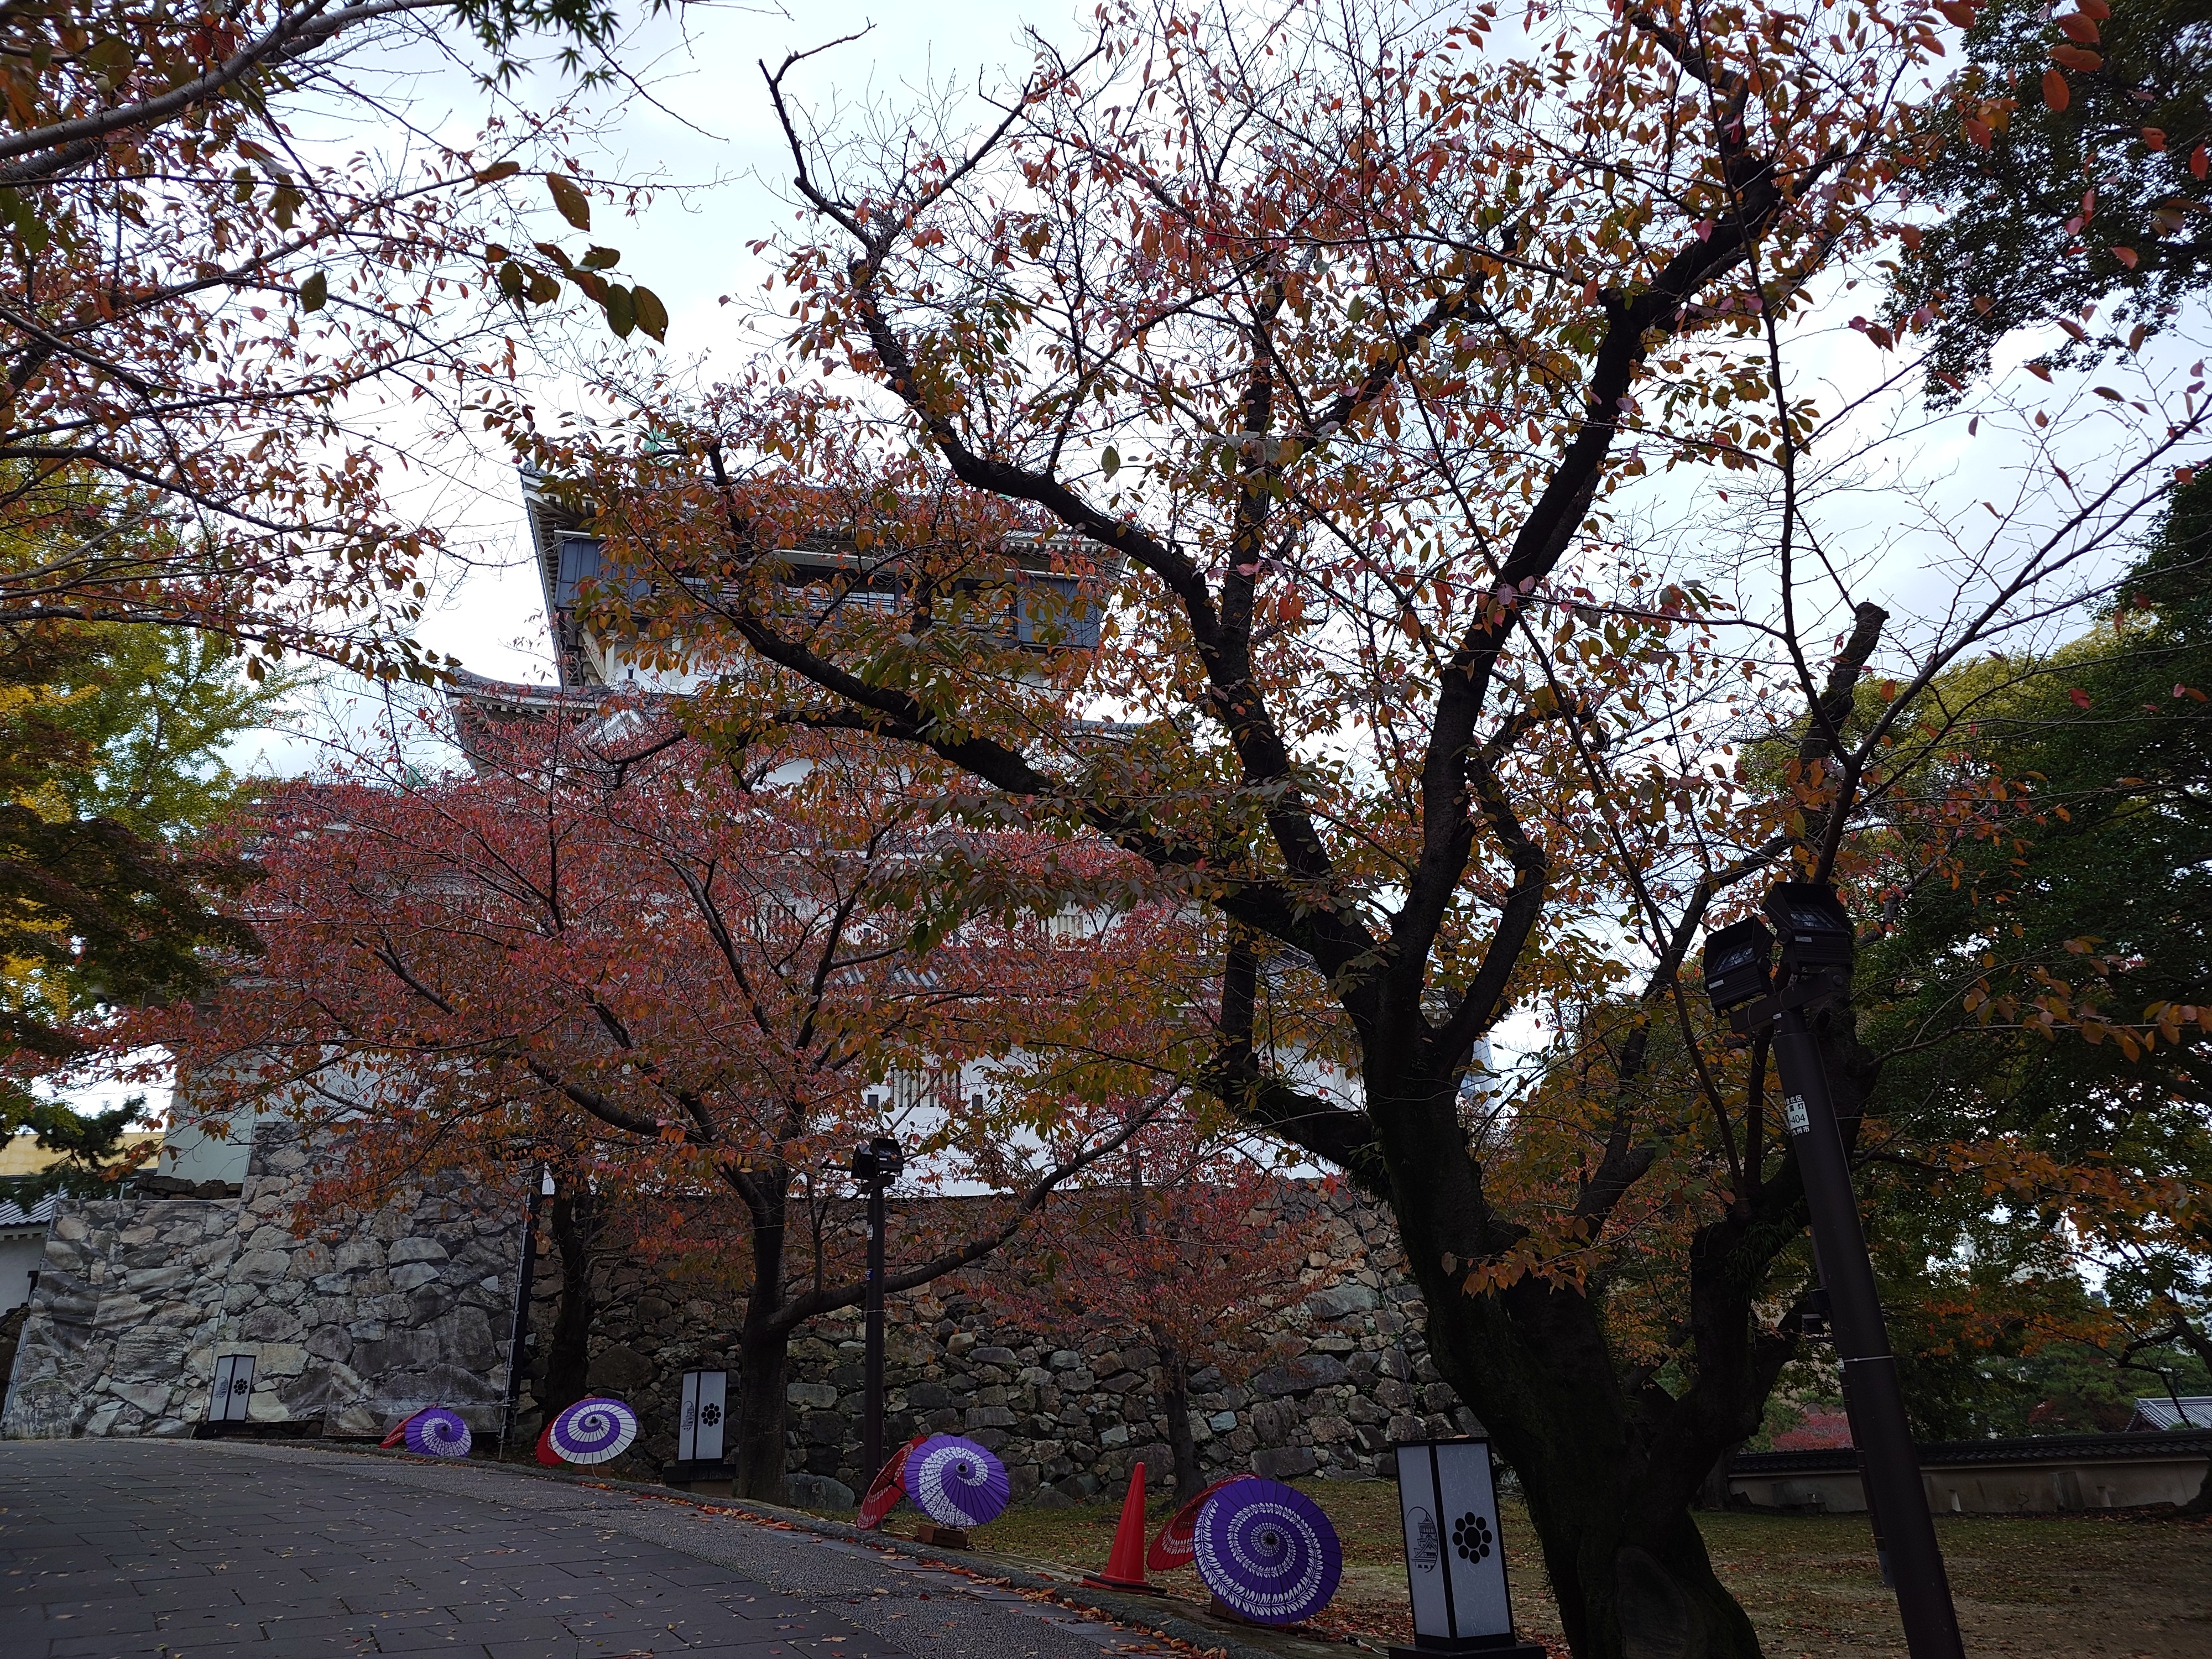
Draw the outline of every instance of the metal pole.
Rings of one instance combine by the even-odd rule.
[[[869,1489],[881,1469],[884,1458],[884,1370],[885,1322],[884,1285],[884,1281],[885,1187],[878,1181],[871,1182],[868,1195],[864,1392],[861,1491]]]
[[[1802,1174],[1819,1259],[1829,1297],[1831,1323],[1844,1379],[1844,1394],[1871,1511],[1878,1521],[1912,1659],[1963,1659],[1963,1650],[1948,1580],[1921,1478],[1850,1177],[1820,1055],[1801,1009],[1791,1006],[1778,1012],[1773,1049],[1785,1097],[1785,1119]]]
[[[553,1185],[550,1170],[543,1170],[539,1180],[534,1181],[526,1206],[518,1274],[517,1291],[512,1322],[509,1364],[498,1443],[500,1458],[503,1462],[514,1420],[528,1331],[529,1309],[534,1273],[535,1232],[543,1194]]]

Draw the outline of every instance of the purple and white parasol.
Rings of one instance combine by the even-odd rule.
[[[637,1416],[623,1402],[607,1398],[588,1397],[568,1407],[555,1419],[548,1436],[553,1451],[571,1464],[587,1465],[611,1461],[630,1445],[639,1431]]]
[[[963,1437],[939,1435],[927,1439],[909,1455],[905,1467],[904,1485],[917,1506],[940,1526],[961,1529],[980,1526],[995,1518],[1006,1508],[1010,1494],[1009,1477],[1002,1463],[985,1447]]]
[[[1227,1485],[1201,1507],[1194,1531],[1194,1562],[1201,1578],[1216,1597],[1232,1612],[1257,1622],[1279,1625],[1297,1624],[1320,1612],[1334,1596],[1340,1577],[1342,1557],[1339,1539],[1320,1507],[1294,1489],[1273,1481],[1255,1479]]]
[[[443,1407],[434,1407],[413,1415],[404,1425],[404,1439],[407,1449],[419,1455],[445,1458],[461,1458],[468,1456],[473,1442],[470,1427],[458,1413]]]

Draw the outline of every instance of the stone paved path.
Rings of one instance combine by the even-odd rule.
[[[1166,1652],[1149,1637],[971,1579],[849,1543],[631,1494],[545,1481],[485,1465],[438,1466],[264,1444],[149,1441],[0,1442],[0,1655],[8,1659],[202,1659],[403,1653],[507,1659],[684,1654],[700,1659],[1088,1659]]]

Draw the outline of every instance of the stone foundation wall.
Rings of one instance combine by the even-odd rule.
[[[145,1198],[64,1203],[55,1219],[25,1325],[0,1432],[9,1437],[186,1434],[206,1418],[211,1372],[220,1354],[250,1352],[257,1360],[248,1421],[343,1437],[380,1435],[397,1419],[434,1402],[457,1407],[481,1432],[495,1429],[502,1401],[520,1217],[426,1194],[343,1228],[293,1235],[289,1212],[304,1191],[307,1160],[288,1124],[264,1121],[236,1199]],[[1224,1352],[1194,1377],[1193,1423],[1206,1470],[1348,1477],[1386,1472],[1394,1440],[1459,1431],[1474,1424],[1430,1363],[1421,1333],[1422,1310],[1389,1217],[1345,1189],[1291,1188],[1273,1222],[1310,1237],[1301,1293],[1267,1331],[1265,1356]],[[1017,1495],[1063,1503],[1121,1483],[1140,1457],[1158,1479],[1169,1468],[1159,1358],[1133,1334],[1090,1339],[1011,1326],[977,1291],[989,1264],[893,1300],[887,1349],[887,1431],[893,1444],[918,1431],[959,1431],[993,1447],[1008,1465]],[[630,1261],[599,1268],[589,1386],[630,1401],[642,1422],[631,1472],[649,1473],[672,1458],[683,1371],[734,1366],[737,1309],[703,1300]],[[858,1480],[862,1345],[857,1310],[805,1328],[791,1346],[787,1467],[801,1496],[847,1504]],[[559,1288],[558,1260],[541,1239],[532,1329],[550,1334]],[[526,1384],[517,1427],[533,1436],[539,1424]]]
[[[289,1212],[303,1190],[307,1161],[289,1124],[263,1122],[240,1197],[222,1200],[152,1197],[63,1203],[53,1221],[20,1343],[0,1434],[13,1438],[187,1434],[207,1416],[209,1387],[217,1356],[244,1352],[257,1358],[249,1422],[343,1435],[379,1436],[393,1419],[434,1402],[457,1407],[479,1430],[495,1428],[504,1393],[520,1231],[517,1217],[476,1215],[433,1195],[386,1209],[331,1239],[293,1236]]]
[[[1314,1230],[1317,1242],[1302,1276],[1311,1288],[1272,1332],[1267,1364],[1239,1383],[1211,1369],[1194,1377],[1193,1425],[1207,1471],[1351,1477],[1388,1472],[1392,1442],[1475,1426],[1426,1355],[1419,1292],[1404,1277],[1402,1254],[1389,1216],[1348,1191],[1294,1188],[1285,1221]],[[1008,1467],[1017,1497],[1050,1491],[1063,1502],[1121,1484],[1139,1457],[1156,1480],[1170,1468],[1158,1355],[1133,1337],[1083,1340],[1007,1326],[975,1289],[988,1265],[892,1301],[886,1338],[886,1436],[891,1445],[921,1431],[961,1432],[995,1449]],[[641,1416],[639,1460],[652,1466],[673,1458],[682,1372],[708,1367],[735,1370],[735,1316],[651,1280],[633,1265],[617,1264],[600,1273],[589,1386],[630,1401]],[[847,1504],[858,1478],[863,1331],[856,1311],[814,1322],[791,1345],[787,1466],[801,1494]],[[532,1329],[550,1332],[558,1265],[540,1256]]]

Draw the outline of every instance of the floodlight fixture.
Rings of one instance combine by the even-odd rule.
[[[903,1152],[897,1141],[891,1137],[879,1134],[854,1150],[850,1166],[853,1177],[864,1187],[882,1188],[894,1183],[903,1169]]]
[[[850,1172],[866,1194],[867,1225],[862,1425],[862,1485],[872,1485],[884,1462],[885,1307],[885,1192],[903,1170],[903,1152],[895,1137],[879,1133],[853,1151]]]
[[[1855,929],[1831,884],[1785,882],[1776,884],[1767,894],[1762,907],[1778,933],[1781,950],[1781,979],[1787,983],[1838,968],[1848,973],[1855,959]]]
[[[1774,937],[1764,921],[1755,917],[1730,925],[1709,937],[1703,956],[1703,974],[1705,991],[1717,1013],[1723,1013],[1766,994],[1769,989]]]

